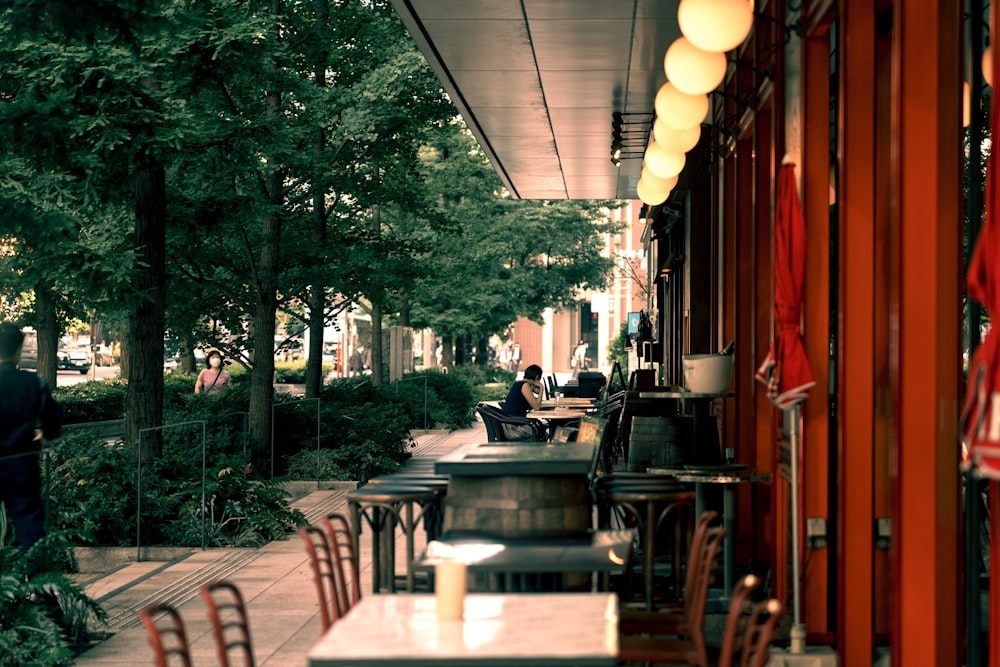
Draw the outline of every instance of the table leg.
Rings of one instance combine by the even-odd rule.
[[[735,551],[734,547],[735,539],[736,486],[732,484],[723,484],[724,524],[727,532],[723,544],[724,596],[728,597],[733,589]]]

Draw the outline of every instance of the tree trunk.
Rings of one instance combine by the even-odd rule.
[[[56,361],[59,337],[59,330],[55,306],[55,299],[50,285],[39,282],[34,288],[37,347],[36,372],[52,387],[56,387],[57,377],[57,366]]]
[[[283,172],[276,167],[269,170],[264,179],[265,196],[275,211],[265,218],[261,231],[261,245],[257,265],[256,281],[257,297],[253,320],[254,362],[251,373],[251,383],[249,407],[249,442],[252,451],[259,455],[268,455],[270,463],[270,476],[274,476],[274,462],[271,438],[274,366],[274,348],[275,320],[277,309],[277,280],[280,263],[281,209],[284,200],[283,189]],[[276,120],[281,114],[281,91],[271,89],[266,92],[267,115]],[[274,21],[272,32],[274,39],[281,39],[278,21],[281,14],[281,0],[271,0],[271,11]]]
[[[136,210],[135,243],[138,253],[139,265],[135,280],[136,291],[141,295],[129,320],[128,346],[123,347],[123,354],[128,356],[126,365],[129,373],[126,398],[126,441],[130,447],[142,447],[141,459],[148,463],[162,454],[162,435],[160,431],[151,431],[143,433],[143,429],[162,426],[163,412],[163,376],[165,304],[166,204],[164,168],[158,162],[152,161],[137,172],[135,184],[135,200]]]
[[[476,364],[480,366],[485,366],[489,364],[490,351],[489,336],[485,336],[478,339],[477,344]]]
[[[379,301],[381,294],[372,294],[371,322],[372,328],[371,355],[372,385],[380,388],[383,384],[383,351],[382,328],[382,311]],[[373,229],[376,240],[380,235],[380,207],[376,203],[372,208]]]
[[[454,369],[455,362],[453,349],[454,345],[454,337],[450,334],[445,334],[441,336],[442,340],[442,351],[440,365],[449,372]]]

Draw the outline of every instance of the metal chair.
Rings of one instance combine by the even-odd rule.
[[[486,427],[489,442],[526,441],[532,441],[543,442],[547,440],[546,426],[539,420],[509,415],[496,407],[481,403],[476,406],[476,411],[482,419]]]
[[[306,544],[306,552],[309,557],[319,604],[321,624],[321,633],[325,633],[347,610],[342,606],[341,596],[338,591],[339,586],[337,572],[337,566],[331,552],[326,533],[318,527],[309,525],[299,528],[299,534]]]
[[[172,658],[175,664],[179,663],[185,667],[191,667],[191,660],[188,642],[182,618],[173,606],[163,603],[147,606],[139,612],[139,616],[142,623],[148,631],[150,643],[154,651],[155,667],[169,667]],[[160,624],[165,619],[167,623]]]
[[[755,603],[750,599],[752,594],[760,585],[760,579],[753,575],[748,575],[739,581],[733,591],[718,663],[719,667],[732,667],[737,664],[741,667],[763,667],[770,658],[769,647],[776,625],[782,614],[782,606],[779,600],[771,599]]]
[[[345,614],[357,603],[361,596],[360,584],[359,563],[354,548],[354,538],[349,521],[345,516],[339,513],[332,513],[321,519],[329,541],[338,584],[336,588],[340,608]]]
[[[236,585],[226,581],[221,581],[201,587],[200,593],[208,609],[219,662],[221,667],[231,667],[230,654],[236,652],[243,657],[242,663],[243,667],[256,667],[250,637],[247,613],[242,595]]]

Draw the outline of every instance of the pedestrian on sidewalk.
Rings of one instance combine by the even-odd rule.
[[[42,448],[47,441],[57,438],[61,432],[61,409],[55,401],[47,384],[38,373],[19,370],[24,335],[17,326],[9,322],[0,323],[0,496],[15,528],[15,543],[26,551],[46,534],[46,519],[43,499],[40,463]]]

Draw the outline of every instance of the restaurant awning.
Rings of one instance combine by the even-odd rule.
[[[678,0],[391,0],[395,8],[513,196],[528,199],[634,199],[646,137],[651,125],[655,93],[666,80],[663,68],[664,51],[680,34],[677,22]],[[610,160],[614,112],[620,112],[625,153],[618,168]]]

